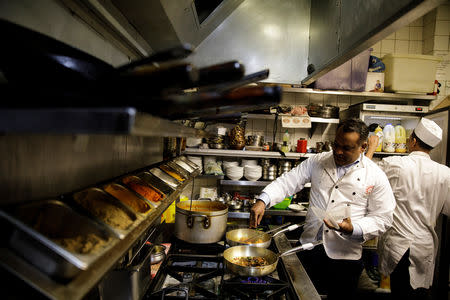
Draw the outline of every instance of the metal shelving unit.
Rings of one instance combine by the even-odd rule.
[[[272,182],[273,181],[257,181],[237,180],[220,180],[220,184],[224,186],[251,186],[262,187],[266,186]],[[305,187],[311,187],[311,184],[306,182]]]
[[[436,99],[435,95],[418,94],[396,93],[390,93],[368,92],[359,92],[345,91],[323,90],[317,90],[309,88],[289,87],[283,86],[283,91],[286,92],[304,93],[334,95],[351,96],[368,97],[381,99],[402,100],[408,99],[427,100],[431,101]]]
[[[217,149],[208,149],[190,148],[186,148],[183,154],[188,155],[218,156],[227,157],[236,157],[259,158],[263,158],[286,159],[296,159],[312,157],[316,153],[295,153],[293,152],[285,153],[285,156],[278,152],[270,151],[249,151],[239,150]]]

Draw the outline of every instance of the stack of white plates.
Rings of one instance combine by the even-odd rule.
[[[234,166],[228,166],[230,167],[226,168],[226,176],[232,180],[238,180],[242,178],[244,173],[244,167]]]
[[[187,156],[187,160],[188,159],[192,162],[196,164],[198,167],[199,165],[200,173],[204,172],[203,171],[202,162],[202,157],[194,156]]]
[[[256,166],[250,165],[246,165],[244,168],[244,176],[247,180],[252,181],[257,181],[262,175],[262,167],[257,165]]]
[[[258,160],[252,160],[246,159],[242,159],[241,167],[242,166],[244,167],[248,165],[253,166],[257,166],[258,164]]]

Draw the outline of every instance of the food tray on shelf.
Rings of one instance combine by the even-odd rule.
[[[159,190],[153,187],[144,180],[137,176],[133,175],[129,175],[122,178],[121,181],[125,185],[132,190],[137,194],[144,198],[155,207],[157,207],[160,205],[161,201],[165,196],[165,194]]]
[[[112,182],[107,184],[103,185],[103,190],[120,201],[127,206],[137,214],[144,216],[148,215],[150,212],[154,211],[152,203],[132,190],[119,183]]]
[[[71,195],[71,200],[88,214],[107,226],[122,240],[142,219],[129,208],[121,202],[101,189],[97,188],[88,188]]]
[[[23,204],[4,211],[0,209],[0,218],[6,233],[3,237],[10,248],[44,273],[57,280],[65,281],[74,277],[81,271],[86,269],[118,242],[113,232],[103,224],[77,212],[70,206],[58,200],[45,200],[27,204]]]

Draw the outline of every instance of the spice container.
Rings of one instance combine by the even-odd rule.
[[[145,214],[149,212],[152,208],[149,203],[148,203],[137,195],[123,186],[119,184],[115,183],[109,183],[111,184],[104,185],[103,188],[105,191],[129,207],[135,212]]]
[[[180,182],[166,173],[159,168],[152,168],[151,170],[150,168],[150,173],[157,177],[168,185],[172,188],[175,189],[178,187],[179,183]]]
[[[174,169],[166,164],[163,164],[159,166],[159,168],[169,175],[177,180],[177,181],[182,182],[186,179],[179,173]]]
[[[7,244],[16,253],[44,273],[57,280],[62,280],[66,281],[76,276],[80,271],[88,269],[90,265],[116,244],[118,240],[114,236],[113,232],[107,227],[85,216],[78,213],[68,205],[58,200],[44,200],[18,206],[6,211],[0,210],[0,219],[7,235],[3,237]]]
[[[158,206],[163,198],[164,196],[162,193],[156,190],[150,186],[145,182],[143,180],[136,176],[128,176],[123,178],[122,177],[122,182],[131,189],[152,203],[153,205]]]
[[[173,188],[157,177],[152,174],[148,172],[143,172],[136,175],[138,177],[145,181],[148,185],[152,187],[156,190],[162,193],[162,194],[164,198],[164,194],[170,194],[173,190]]]
[[[137,219],[136,215],[126,206],[120,201],[98,188],[89,188],[87,189],[73,194],[73,200],[90,214],[105,224],[112,228],[117,235],[122,239],[129,232],[133,224]]]

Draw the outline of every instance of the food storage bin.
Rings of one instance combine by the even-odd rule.
[[[60,281],[65,281],[74,277],[81,271],[89,268],[91,264],[115,245],[118,241],[110,230],[102,224],[96,222],[78,213],[69,206],[58,200],[44,200],[9,208],[5,210],[0,210],[0,222],[4,231],[4,236],[8,246],[27,261],[49,276]]]
[[[432,93],[434,89],[434,83],[436,75],[436,70],[438,62],[442,60],[440,57],[425,55],[397,54],[387,54],[381,59],[385,65],[385,91],[409,93]]]
[[[346,62],[340,66],[332,70],[315,81],[315,88],[318,89],[344,90],[357,91],[364,91],[365,87],[368,69],[370,54],[373,49],[369,48]]]

